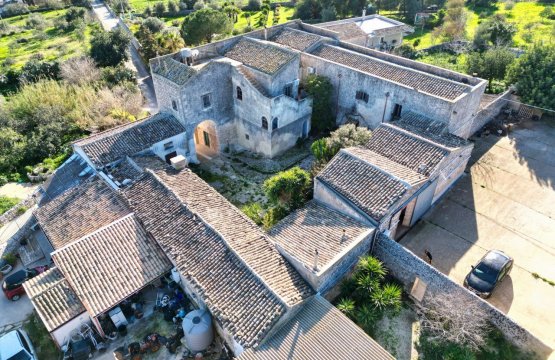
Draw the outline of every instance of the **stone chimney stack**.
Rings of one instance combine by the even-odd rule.
[[[268,36],[267,32],[267,28],[268,27],[264,26],[264,40],[267,41],[267,34]]]
[[[314,259],[313,270],[316,271],[318,270],[318,262],[319,254],[318,249],[315,249],[314,255]]]
[[[366,9],[365,7],[362,11],[362,17],[364,21],[364,17],[366,16]]]
[[[341,242],[345,241],[347,239],[346,230],[344,229],[343,228],[342,233]]]

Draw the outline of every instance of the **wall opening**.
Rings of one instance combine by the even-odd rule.
[[[197,125],[194,132],[194,136],[195,148],[199,161],[210,160],[219,154],[219,141],[217,133],[217,127],[214,121],[210,120],[205,120]]]

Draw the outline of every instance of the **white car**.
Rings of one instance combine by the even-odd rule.
[[[0,360],[37,360],[36,354],[34,349],[27,334],[24,330],[20,329],[9,332],[1,337],[0,338]]]

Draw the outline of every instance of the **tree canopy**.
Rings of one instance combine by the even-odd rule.
[[[226,34],[231,32],[233,28],[233,23],[229,17],[225,13],[206,8],[201,10],[196,11],[185,18],[182,25],[181,34],[186,43],[196,45],[205,42],[210,43],[216,34]]]
[[[517,28],[515,24],[508,22],[504,16],[500,14],[497,14],[482,22],[477,29],[474,38],[474,44],[479,48],[483,49],[490,45],[497,46],[511,46],[513,38],[517,31]]]
[[[334,126],[334,120],[331,109],[331,98],[333,87],[329,79],[323,76],[317,75],[309,75],[304,86],[306,90],[313,98],[313,108],[311,120],[312,128],[317,131],[320,132],[332,129]]]
[[[536,44],[520,57],[514,63],[508,70],[507,79],[509,83],[514,83],[518,93],[523,101],[530,104],[555,110],[555,45],[544,45]]]
[[[128,47],[132,37],[119,27],[117,27],[108,32],[102,31],[95,34],[91,40],[91,45],[90,54],[97,64],[102,67],[109,66],[116,66],[128,59]]]
[[[506,48],[493,48],[481,53],[475,52],[470,55],[467,62],[467,70],[469,74],[477,73],[479,76],[488,80],[488,90],[492,92],[492,80],[502,80],[505,78],[508,67],[514,61],[515,56],[511,51]]]
[[[267,197],[273,204],[291,209],[295,209],[301,206],[309,196],[311,188],[311,181],[310,174],[297,166],[288,170],[280,172],[265,181],[263,187]]]

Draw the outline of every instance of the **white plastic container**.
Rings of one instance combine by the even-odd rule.
[[[194,310],[186,315],[182,323],[185,339],[189,350],[194,353],[206,350],[213,340],[213,330],[210,313],[205,310]]]

